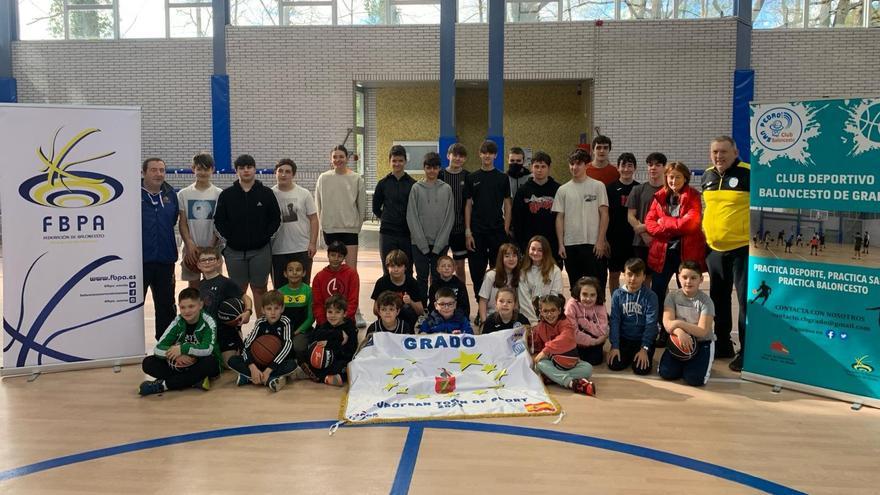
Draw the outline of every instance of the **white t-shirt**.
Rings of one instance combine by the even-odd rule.
[[[552,211],[564,214],[564,226],[563,245],[570,246],[585,244],[595,245],[598,239],[599,223],[599,208],[603,206],[608,207],[608,202],[606,188],[603,183],[588,177],[583,182],[577,183],[572,180],[566,183],[559,188],[554,199]]]
[[[200,247],[214,246],[214,217],[217,201],[222,189],[212,184],[207,190],[197,190],[194,183],[178,191],[179,210],[184,213],[191,236],[196,245]]]
[[[311,193],[306,189],[295,183],[293,189],[289,191],[281,191],[276,184],[271,188],[277,199],[281,213],[281,226],[271,241],[271,249],[273,254],[286,254],[303,252],[307,251],[310,238],[310,224],[308,216],[316,214],[316,205]]]

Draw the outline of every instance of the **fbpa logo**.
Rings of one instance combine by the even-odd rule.
[[[796,144],[803,134],[803,123],[799,115],[793,111],[786,108],[778,107],[766,111],[757,121],[755,132],[758,139],[763,147],[776,151],[781,151],[790,148]]]
[[[118,198],[123,193],[123,186],[118,180],[100,173],[85,171],[70,171],[71,167],[99,160],[114,155],[115,150],[86,158],[74,158],[73,151],[85,138],[100,131],[100,129],[88,128],[78,133],[59,149],[56,148],[56,142],[62,129],[57,130],[52,142],[52,153],[48,156],[41,146],[37,151],[37,155],[43,166],[41,174],[25,180],[19,188],[19,194],[26,200],[39,205],[57,208],[76,208],[96,206],[106,204]]]
[[[858,358],[856,358],[855,362],[851,364],[851,368],[856,371],[867,373],[873,373],[874,367],[867,363],[869,355],[865,355]]]

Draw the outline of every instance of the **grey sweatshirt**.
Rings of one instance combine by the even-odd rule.
[[[366,192],[364,179],[354,171],[344,175],[336,174],[334,170],[328,170],[320,175],[316,183],[315,196],[317,211],[321,226],[321,230],[326,233],[359,233],[366,216]]]
[[[438,180],[432,184],[421,181],[413,185],[410,193],[406,216],[412,242],[423,254],[427,254],[432,246],[434,254],[439,254],[448,246],[449,238],[454,222],[454,199],[451,187],[443,181]]]

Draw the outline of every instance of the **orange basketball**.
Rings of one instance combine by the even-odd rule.
[[[684,361],[691,360],[697,352],[697,340],[692,336],[686,333],[684,340],[680,340],[678,336],[674,334],[669,334],[669,343],[672,344],[667,346],[667,351],[671,353],[672,356],[680,360]]]
[[[263,368],[267,366],[273,361],[280,351],[283,345],[282,340],[274,335],[265,334],[258,337],[252,342],[249,351],[255,364],[259,367]]]

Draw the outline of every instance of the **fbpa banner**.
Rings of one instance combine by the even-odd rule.
[[[748,325],[744,378],[790,386],[843,399],[879,405],[880,392],[880,254],[870,251],[870,239],[880,240],[880,176],[880,98],[807,101],[752,105],[751,182],[752,230],[756,233],[750,255]]]
[[[4,150],[0,173],[2,196],[4,375],[48,365],[90,362],[144,355],[143,295],[138,287],[141,270],[140,193],[140,109],[133,108],[71,107],[17,104],[0,106],[0,149]]]
[[[562,409],[548,394],[541,379],[531,368],[532,361],[521,339],[511,329],[480,336],[439,334],[431,335],[401,335],[379,332],[372,335],[372,342],[363,348],[349,365],[350,388],[344,404],[342,420],[357,423],[399,421],[438,418],[461,418],[558,414]]]

